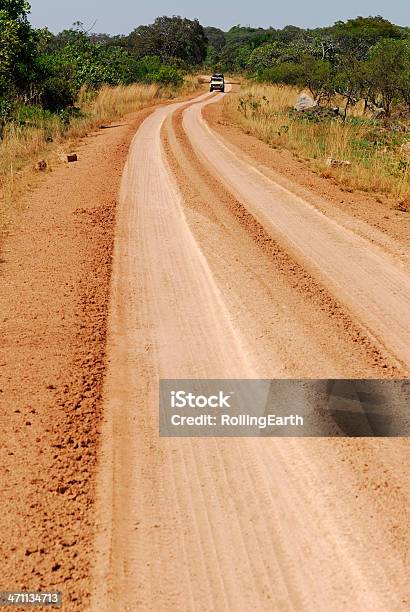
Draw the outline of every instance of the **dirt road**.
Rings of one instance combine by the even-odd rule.
[[[101,389],[104,376],[107,306],[109,293],[116,203],[120,180],[131,140],[150,109],[145,109],[105,129],[98,129],[76,146],[79,162],[71,164],[53,163],[52,171],[31,177],[31,186],[23,200],[15,202],[6,234],[1,226],[0,294],[0,589],[59,590],[64,593],[64,609],[70,612],[86,610],[89,596],[89,570],[93,539],[95,472],[101,409]]]
[[[99,484],[98,522],[92,602],[93,610],[217,611],[221,610],[397,611],[408,609],[409,587],[407,577],[409,479],[400,467],[410,458],[405,440],[380,441],[268,439],[158,439],[158,382],[160,378],[366,377],[407,376],[410,365],[410,282],[407,257],[401,245],[381,238],[370,241],[351,222],[348,228],[323,215],[315,206],[280,185],[208,127],[200,114],[204,106],[222,97],[205,94],[191,102],[162,106],[146,119],[135,136],[123,177],[114,256],[105,415]]]

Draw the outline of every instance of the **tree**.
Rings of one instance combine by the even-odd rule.
[[[136,28],[127,39],[130,51],[138,58],[150,55],[157,55],[165,62],[172,58],[180,59],[190,65],[196,65],[204,61],[207,51],[207,39],[203,28],[197,20],[191,20],[177,16],[169,17],[164,16],[156,19],[153,24]]]
[[[345,100],[343,117],[346,118],[349,107],[357,103],[360,98],[364,97],[367,99],[368,95],[366,91],[367,80],[366,75],[366,63],[344,55],[339,61],[336,68],[333,84],[336,92],[342,95]]]
[[[334,74],[332,65],[329,61],[318,60],[311,56],[306,55],[302,60],[303,74],[303,84],[308,87],[315,99],[320,103],[322,98],[328,98],[332,96],[334,92]]]
[[[80,24],[76,24],[72,29],[64,31],[55,37],[45,29],[37,32],[37,49],[35,64],[35,76],[33,86],[33,100],[49,110],[58,111],[73,105],[80,88],[84,85],[95,89],[106,83],[113,85],[130,83],[138,80],[138,71],[137,60],[128,53],[125,48],[102,42],[96,44]]]
[[[399,89],[402,96],[410,112],[410,45],[408,40],[407,45],[408,49],[406,58],[404,63],[403,78],[401,84],[399,85]]]
[[[254,72],[258,72],[264,69],[272,67],[281,61],[286,61],[286,47],[280,43],[274,42],[260,46],[253,50],[247,63],[247,67]]]
[[[225,34],[221,29],[213,27],[204,28],[205,35],[208,41],[208,45],[214,49],[217,53],[221,52],[226,43],[226,38]]]
[[[221,30],[217,28],[211,27],[204,28],[205,35],[208,41],[207,53],[205,62],[208,67],[214,70],[216,70],[219,64],[220,56],[222,50],[226,44],[226,40],[225,33]]]
[[[33,60],[34,48],[34,34],[26,16],[30,10],[30,4],[24,0],[0,0],[0,95],[6,95],[13,86],[19,89],[23,88],[27,80]]]
[[[245,70],[252,52],[251,48],[248,44],[244,44],[239,42],[229,42],[224,48],[220,57],[220,63],[224,71],[233,71],[235,72]]]
[[[252,49],[272,40],[272,30],[265,30],[262,28],[256,28],[246,27],[239,25],[235,25],[225,35],[227,44],[232,43],[247,45]]]
[[[344,22],[340,21],[335,24],[331,30],[336,43],[339,49],[340,53],[354,57],[360,60],[367,59],[370,48],[383,39],[397,39],[402,38],[403,34],[398,27],[380,16],[372,17],[360,17]]]
[[[105,83],[114,85],[133,81],[136,67],[136,60],[124,48],[103,43],[93,43],[89,35],[83,30],[80,23],[76,29],[66,30],[57,37],[60,41],[64,39],[64,45],[52,53],[50,58],[60,70],[62,67],[70,72],[69,80],[77,92],[84,84],[95,89]]]
[[[401,95],[409,104],[410,100],[410,43],[405,40],[399,40],[385,39],[376,44],[370,51],[367,66],[367,75],[370,87],[380,96],[386,115],[390,117],[393,101]]]
[[[275,34],[275,38],[281,42],[286,43],[284,44],[289,44],[295,41],[301,41],[309,37],[308,31],[292,25],[287,25],[281,30],[277,30]]]
[[[33,86],[33,101],[40,105],[44,108],[53,112],[57,112],[66,108],[74,105],[75,100],[78,88],[74,83],[72,79],[73,69],[57,55],[43,54],[36,57],[35,70],[36,77]]]

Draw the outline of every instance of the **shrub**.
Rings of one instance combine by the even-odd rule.
[[[62,76],[54,75],[45,80],[42,86],[41,101],[44,108],[51,111],[57,112],[74,105],[75,98],[73,90],[68,81]]]
[[[261,82],[269,82],[274,84],[281,83],[288,85],[296,85],[303,81],[304,71],[301,65],[288,62],[285,62],[273,67],[261,71],[258,75],[257,80]]]
[[[0,139],[2,136],[3,130],[6,123],[11,115],[12,109],[12,105],[9,99],[8,99],[4,97],[0,97]]]
[[[146,56],[137,62],[134,75],[135,80],[142,81],[148,83],[157,83],[166,86],[170,85],[178,87],[183,84],[183,74],[179,69],[171,65],[163,64],[158,56]]]
[[[182,85],[183,81],[183,76],[181,72],[175,68],[171,66],[161,66],[159,69],[150,75],[150,81],[156,83],[167,86],[173,86],[177,87]]]

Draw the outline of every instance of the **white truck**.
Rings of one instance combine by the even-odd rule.
[[[213,74],[211,78],[210,85],[210,92],[217,91],[224,92],[225,90],[225,85],[224,76],[225,75],[217,73],[219,74]]]

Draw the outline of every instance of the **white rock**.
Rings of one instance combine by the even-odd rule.
[[[294,107],[295,110],[299,111],[303,111],[317,106],[317,102],[310,96],[307,94],[304,93],[300,94]]]
[[[338,160],[330,157],[326,159],[326,165],[329,167],[334,167],[351,166],[351,162],[350,161],[342,160]]]

